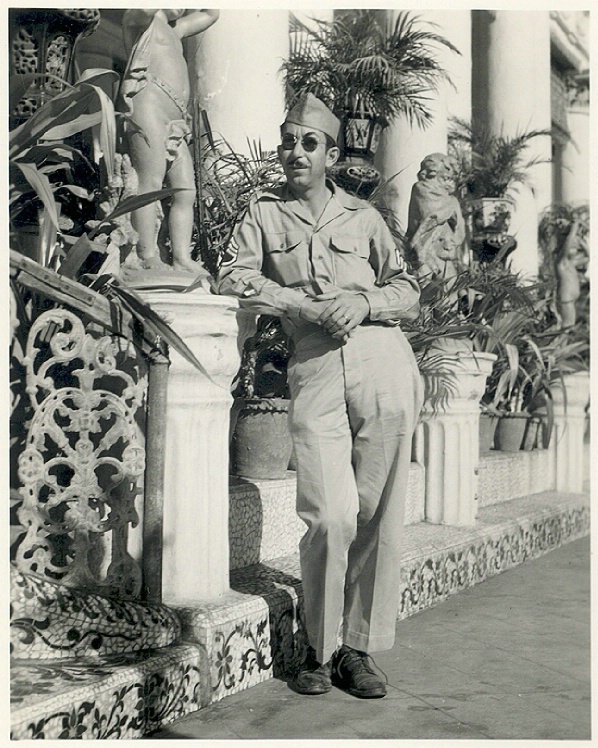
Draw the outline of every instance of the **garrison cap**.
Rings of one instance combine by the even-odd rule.
[[[288,113],[283,124],[290,123],[305,127],[309,127],[322,132],[329,136],[335,141],[337,140],[340,127],[340,121],[325,104],[311,93],[307,93],[295,105]]]

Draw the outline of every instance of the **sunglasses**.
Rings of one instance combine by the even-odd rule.
[[[314,152],[322,142],[315,136],[311,134],[306,134],[301,139],[302,148],[307,152]],[[291,133],[287,133],[282,136],[281,145],[283,149],[290,151],[294,149],[299,139],[297,136]]]

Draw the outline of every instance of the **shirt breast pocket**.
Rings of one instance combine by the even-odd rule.
[[[368,238],[364,235],[336,235],[331,238],[330,244],[332,251],[341,255],[352,255],[360,257],[368,261],[370,255],[369,242]]]
[[[335,279],[338,285],[344,288],[355,288],[368,289],[373,286],[375,275],[373,268],[369,262],[370,250],[368,237],[364,235],[337,235],[330,238],[330,247],[334,265]]]
[[[290,231],[281,233],[265,232],[264,237],[264,274],[269,278],[287,287],[302,286],[309,282],[308,244],[302,232]]]

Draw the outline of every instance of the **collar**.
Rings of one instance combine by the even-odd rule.
[[[326,185],[332,193],[332,200],[339,204],[343,209],[352,210],[357,210],[369,207],[369,203],[364,200],[348,194],[347,192],[340,187],[331,179],[327,176],[326,181]],[[293,196],[288,187],[287,182],[271,190],[264,190],[259,193],[259,196],[285,202],[292,200]]]

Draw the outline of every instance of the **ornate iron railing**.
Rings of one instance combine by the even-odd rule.
[[[140,508],[135,505],[145,467],[145,448],[136,418],[142,414],[147,385],[147,367],[131,343],[113,335],[107,335],[93,324],[86,325],[71,311],[61,308],[44,312],[36,319],[29,330],[23,362],[27,397],[31,415],[26,425],[25,447],[18,459],[19,492],[22,502],[16,514],[24,533],[16,549],[15,560],[21,570],[36,573],[74,587],[102,589],[136,597],[141,589],[141,565],[129,549],[130,531],[139,524]]]
[[[147,432],[153,432],[161,418],[155,411],[153,423],[147,414],[153,362],[168,363],[157,348],[149,358],[147,340],[138,345],[115,331],[133,327],[138,323],[109,300],[24,258],[14,259],[11,252],[12,288],[21,311],[11,349],[11,559],[20,570],[78,589],[127,598],[160,599],[162,545],[153,541],[161,535],[162,516],[144,506],[144,485],[161,486],[161,476],[152,476],[145,450]],[[146,536],[154,539],[147,549],[143,547]],[[146,514],[150,513],[152,525],[148,527]]]

